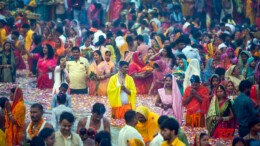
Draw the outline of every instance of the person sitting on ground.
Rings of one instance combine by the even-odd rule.
[[[137,130],[142,136],[144,140],[145,144],[149,144],[152,140],[153,139],[155,134],[158,133],[159,129],[158,123],[157,123],[159,116],[157,114],[150,111],[149,110],[147,107],[143,106],[138,106],[135,111],[137,112],[138,123],[137,124],[135,127]]]
[[[129,140],[133,139],[137,139],[139,140],[144,144],[143,138],[142,137],[138,131],[134,128],[136,125],[138,121],[137,120],[137,115],[135,111],[131,110],[130,110],[125,113],[124,117],[126,124],[120,131],[119,134],[118,141],[118,145],[123,146],[127,146],[128,139]]]
[[[78,124],[77,130],[78,134],[82,128],[84,128],[89,129],[90,127],[94,128],[95,131],[99,132],[104,130],[108,132],[110,132],[110,123],[108,119],[104,117],[103,116],[106,111],[104,104],[100,103],[95,103],[93,106],[92,111],[92,115],[87,117],[80,120]]]
[[[55,133],[54,129],[49,128],[46,128],[42,129],[43,130],[39,133],[39,137],[43,138],[45,143],[45,146],[54,146],[55,140]]]
[[[177,121],[171,118],[170,118],[168,119],[167,119],[160,125],[161,133],[165,141],[160,145],[163,146],[173,145],[180,146],[185,146],[185,144],[180,140],[179,139],[177,135],[178,133],[178,131],[180,127]]]
[[[72,113],[67,112],[63,112],[60,117],[60,122],[59,120],[60,127],[61,127],[59,131],[55,132],[55,142],[54,146],[67,146],[65,145],[72,146],[83,146],[83,143],[79,135],[73,132],[72,131],[71,129],[74,123],[75,119],[75,118]]]
[[[68,86],[66,83],[62,83],[60,86],[59,91],[59,93],[53,96],[51,104],[51,107],[52,109],[58,106],[59,106],[57,99],[57,96],[62,93],[66,95],[66,101],[64,105],[71,108],[72,107],[71,100],[71,96],[67,94]]]
[[[60,116],[64,111],[71,113],[73,113],[73,111],[70,107],[66,107],[65,105],[66,101],[66,94],[62,93],[59,93],[57,96],[57,98],[58,106],[52,109],[52,113],[51,120],[53,126],[56,131],[59,129],[59,122],[58,124]]]
[[[158,146],[162,144],[164,140],[164,139],[160,132],[158,132],[158,133],[151,142],[149,146]],[[186,135],[181,128],[179,128],[178,133],[178,137],[184,144],[189,145],[188,140]],[[174,117],[170,117],[163,115],[164,116],[160,116],[160,118],[158,120],[158,125],[161,126],[164,121],[170,118],[171,118],[177,121]]]

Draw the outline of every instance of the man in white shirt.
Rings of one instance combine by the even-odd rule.
[[[83,146],[83,143],[79,135],[71,131],[71,129],[75,120],[75,118],[71,113],[67,112],[63,112],[60,117],[60,122],[59,120],[60,127],[61,127],[59,131],[55,132],[55,142],[54,146]]]
[[[191,47],[191,42],[190,38],[186,37],[185,39],[185,43],[186,47],[182,50],[183,54],[185,55],[187,59],[198,59],[199,61],[201,60],[198,49],[194,48]]]
[[[143,137],[142,139],[142,137],[138,131],[134,128],[137,123],[137,116],[135,111],[131,110],[130,110],[126,112],[124,116],[125,122],[126,120],[126,125],[123,127],[119,133],[118,141],[118,145],[121,146],[127,146],[127,141],[133,139],[138,139],[142,141],[144,145]]]
[[[65,112],[73,113],[72,109],[70,107],[66,107],[65,105],[66,101],[66,94],[64,93],[59,93],[57,96],[57,100],[59,105],[57,107],[53,108],[52,112],[52,116],[51,121],[54,128],[54,130],[58,130],[59,128],[59,126],[58,121],[60,120],[60,116],[63,112],[67,111]]]

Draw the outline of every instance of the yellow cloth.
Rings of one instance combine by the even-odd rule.
[[[115,53],[114,48],[112,45],[108,44],[109,45],[105,45],[107,46],[105,47],[109,49],[111,53],[111,57],[110,57],[112,62],[115,63],[116,61],[116,57]]]
[[[185,144],[181,141],[177,138],[179,137],[176,137],[174,141],[169,145],[167,141],[165,141],[160,145],[163,146],[185,146]]]
[[[133,146],[144,146],[143,142],[139,139],[131,139],[127,141],[128,143],[128,145]]]
[[[13,124],[8,117],[7,113],[5,116],[5,128],[6,146],[8,146],[19,145],[23,137],[24,133],[25,120],[26,108],[23,101],[21,101],[17,103],[15,107],[12,111],[13,118],[14,118],[17,124]]]
[[[125,52],[128,51],[128,45],[126,41],[123,45],[118,47],[119,51],[120,51],[121,59],[124,59]]]
[[[82,57],[81,56],[77,62],[75,60],[67,61],[66,64],[66,70],[68,71],[70,79],[70,88],[73,89],[85,89],[87,87],[86,84],[86,78],[88,74],[88,70],[89,66],[88,60]]]
[[[25,41],[25,47],[27,51],[28,49],[28,52],[30,48],[33,41],[33,36],[34,32],[32,30],[28,30],[27,34],[26,32]]]
[[[5,29],[3,28],[1,28],[0,31],[0,46],[4,44],[4,43],[7,39],[7,34]]]
[[[108,99],[111,107],[118,107],[122,106],[120,95],[121,91],[121,87],[119,86],[117,86],[118,76],[118,74],[115,74],[110,78],[107,89]],[[133,78],[128,75],[126,75],[124,83],[125,83],[125,87],[129,90],[130,90],[131,94],[130,97],[128,94],[128,98],[129,104],[131,104],[133,110],[135,109],[136,99],[136,89]]]
[[[5,146],[6,145],[5,134],[0,128],[0,144],[1,146]]]
[[[234,68],[235,70],[236,65],[233,65],[230,67],[229,68],[226,72],[225,75],[225,79],[228,80],[232,81],[233,82],[235,87],[238,92],[239,90],[239,85],[241,81],[245,79],[243,75],[240,75],[239,78],[236,77],[232,75]]]
[[[153,140],[155,134],[159,132],[159,128],[158,123],[159,115],[158,115],[155,113],[149,111],[147,107],[142,106],[138,106],[140,107],[137,107],[136,112],[140,113],[141,114],[145,117],[146,117],[146,122],[144,123],[138,122],[135,128],[136,128],[138,132],[142,135],[143,138],[145,143],[147,143]]]

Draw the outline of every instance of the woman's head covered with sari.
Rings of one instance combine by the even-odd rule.
[[[11,105],[11,110],[13,110],[15,106],[16,106],[18,102],[23,102],[23,94],[22,90],[18,87],[15,87],[11,89],[11,94],[10,98],[13,102],[12,107]]]
[[[167,78],[169,78],[173,81],[171,82],[172,96],[172,110],[174,111],[175,117],[180,125],[182,123],[182,119],[183,115],[182,116],[183,110],[183,105],[181,104],[175,104],[177,103],[181,103],[182,101],[182,95],[179,88],[175,77],[171,74],[167,74],[165,77],[166,81],[165,82],[164,88],[168,88],[166,87],[168,82],[167,83]]]
[[[248,66],[247,71],[246,78],[254,75],[254,70],[255,70],[254,66],[255,68],[255,63],[254,64],[254,65],[252,69],[251,64],[253,61],[254,63],[255,61],[254,57],[249,57],[247,60],[247,64]]]
[[[164,77],[166,74],[167,69],[169,69],[166,63],[162,60],[156,60],[154,63],[154,67],[156,68],[156,72],[157,71],[164,73]]]
[[[244,62],[245,64],[250,56],[251,58],[251,56],[250,52],[249,52],[245,50],[244,50],[240,52],[238,59],[238,64],[241,69],[245,68],[244,67]]]
[[[233,73],[234,69],[238,66],[234,65],[230,66],[232,67],[228,67],[230,68],[226,71],[225,76],[226,80],[229,80],[232,75],[233,77]]]
[[[204,133],[199,133],[201,134],[196,134],[194,141],[194,145],[192,146],[209,146],[209,140],[208,142],[209,138],[208,134]]]
[[[135,127],[140,134],[141,134],[143,138],[145,143],[148,142],[150,142],[153,138],[155,134],[159,131],[158,121],[159,117],[157,114],[150,111],[149,110],[147,107],[143,106],[138,106],[140,107],[137,107],[135,111],[136,111],[137,115],[138,122],[136,126]]]
[[[199,76],[200,79],[200,70],[201,72],[200,68],[200,64],[198,60],[196,59],[191,59],[187,69],[185,73],[185,76],[183,84],[184,90],[189,86],[191,85],[191,84],[190,80],[192,75],[196,75]]]
[[[231,94],[232,95],[236,95],[237,93],[237,91],[236,91],[234,83],[230,80],[226,81],[224,86],[225,86],[226,91],[227,95]]]
[[[186,59],[182,58],[181,57],[178,63],[178,67],[176,69],[177,72],[185,72],[187,70],[188,66],[188,61],[187,63]],[[180,65],[182,62],[182,68]]]
[[[145,64],[142,59],[142,55],[140,51],[139,53],[138,51],[134,53],[132,57],[132,62],[135,63],[141,67],[144,67],[145,65]]]
[[[130,146],[145,146],[141,140],[139,139],[130,139],[128,140],[127,141],[127,145]]]

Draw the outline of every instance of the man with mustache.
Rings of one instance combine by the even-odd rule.
[[[36,103],[32,105],[30,109],[31,122],[25,127],[27,127],[25,133],[25,137],[27,142],[30,142],[34,137],[38,135],[43,128],[53,128],[51,124],[46,122],[42,117],[44,112],[43,110],[43,106],[40,104],[38,103]]]

